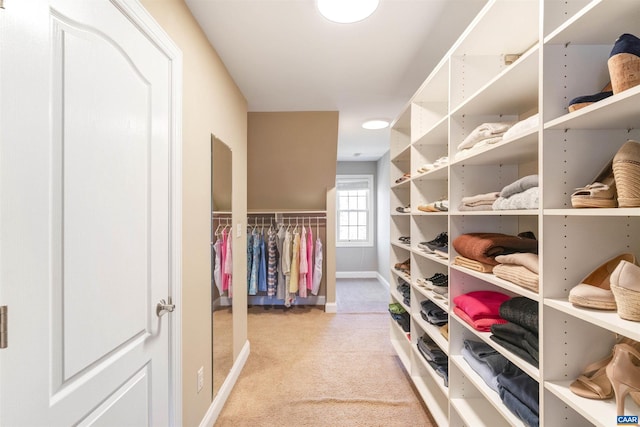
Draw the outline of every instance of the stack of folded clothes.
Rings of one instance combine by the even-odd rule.
[[[420,313],[422,318],[426,321],[432,324],[437,326],[441,326],[448,323],[448,313],[437,305],[432,301],[427,299],[421,302],[421,309]]]
[[[489,337],[494,341],[520,357],[534,366],[538,367],[539,357],[538,324],[538,303],[525,297],[515,297],[504,302],[499,309],[499,314],[507,323],[496,325],[492,325],[490,329],[493,334]]]
[[[495,259],[499,264],[493,267],[493,274],[498,277],[535,292],[539,291],[539,264],[538,255],[533,253],[515,253],[496,256]]]
[[[505,406],[525,424],[529,427],[537,427],[539,424],[539,383],[533,379],[513,364],[509,364],[497,378],[499,390],[498,392],[501,399]]]
[[[539,206],[539,182],[538,175],[528,175],[513,182],[502,189],[499,196],[492,205],[493,210],[537,209]]]
[[[448,357],[426,333],[422,337],[417,340],[417,345],[418,349],[422,355],[429,364],[443,379],[445,387],[448,387]]]
[[[472,340],[463,340],[462,356],[469,365],[483,380],[491,389],[498,393],[505,406],[528,426],[532,427],[538,426],[539,410],[539,402],[538,383],[498,352],[486,343]]]
[[[402,278],[397,278],[398,282],[397,289],[399,293],[403,296],[403,301],[406,305],[410,305],[410,284]]]
[[[397,303],[390,303],[388,309],[392,318],[400,325],[404,332],[410,332],[410,316],[402,306],[401,304]]]
[[[476,211],[493,210],[493,205],[495,201],[499,198],[500,192],[490,192],[488,193],[481,194],[470,196],[466,196],[462,198],[459,207],[459,211]]]
[[[513,122],[497,122],[492,123],[484,123],[476,127],[457,147],[458,151],[455,157],[458,158],[463,157],[488,145],[494,144],[502,141],[505,133],[513,126]]]
[[[511,297],[500,292],[484,290],[482,291],[474,291],[464,294],[456,296],[453,300],[455,304],[454,311],[459,317],[475,329],[479,331],[487,332],[491,330],[491,326],[495,324],[507,323],[500,315],[500,306]]]
[[[485,272],[491,272],[494,266],[499,264],[495,259],[496,256],[520,252],[533,253],[538,253],[538,242],[532,232],[524,232],[516,236],[499,233],[470,233],[459,235],[453,242],[453,246],[458,253],[453,263],[476,271]]]
[[[461,351],[462,356],[469,365],[484,381],[494,392],[499,392],[498,375],[501,374],[507,365],[512,363],[505,357],[492,347],[483,342],[464,339],[463,344],[464,346]]]
[[[535,129],[539,126],[539,114],[537,113],[528,118],[520,121],[515,124],[508,130],[503,134],[503,140],[514,139],[531,131]]]

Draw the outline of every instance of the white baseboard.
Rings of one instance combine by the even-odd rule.
[[[325,312],[328,313],[337,313],[337,303],[333,302],[335,303],[326,303],[325,306]]]
[[[375,271],[348,271],[346,272],[336,272],[336,278],[357,278],[355,279],[364,278],[377,278],[379,274]]]
[[[378,272],[377,274],[377,278],[382,284],[388,288],[390,288],[390,285],[386,278]]]
[[[232,390],[235,385],[240,374],[245,364],[250,353],[250,342],[247,340],[244,345],[225,380],[222,385],[218,393],[215,397],[211,405],[200,423],[200,427],[213,427]]]

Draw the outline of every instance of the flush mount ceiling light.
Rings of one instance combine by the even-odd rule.
[[[360,21],[368,17],[377,9],[380,0],[317,0],[317,7],[322,15],[329,20],[338,23],[352,23]]]
[[[389,126],[389,121],[385,120],[377,119],[373,120],[370,120],[363,123],[362,126],[363,128],[373,130],[383,129]]]

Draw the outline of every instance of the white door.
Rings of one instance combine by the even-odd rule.
[[[155,304],[178,291],[176,231],[174,150],[179,143],[174,121],[175,65],[149,29],[150,21],[138,4],[122,0],[4,0],[5,9],[0,11],[0,305],[8,305],[8,348],[0,350],[0,426],[63,426],[78,425],[125,426],[170,425],[173,420],[171,329],[174,313],[158,317]]]

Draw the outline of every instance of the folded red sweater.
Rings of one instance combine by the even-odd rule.
[[[465,312],[458,307],[454,307],[454,313],[467,323],[471,325],[475,329],[482,332],[489,332],[491,329],[491,325],[496,324],[504,324],[508,322],[501,318],[494,318],[490,317],[484,318],[479,318],[475,320],[471,319]]]
[[[485,290],[481,291],[474,291],[457,296],[453,300],[454,304],[463,311],[473,320],[490,317],[495,318],[500,318],[499,310],[502,303],[511,298],[511,297],[500,292]]]

